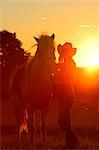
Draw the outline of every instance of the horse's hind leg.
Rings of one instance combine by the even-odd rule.
[[[30,144],[33,144],[33,138],[35,130],[35,128],[33,124],[33,116],[34,112],[29,110],[28,111],[28,119],[27,124],[28,128],[29,140]]]
[[[42,110],[41,113],[41,129],[42,139],[45,145],[46,141],[46,115],[47,113],[46,112]]]

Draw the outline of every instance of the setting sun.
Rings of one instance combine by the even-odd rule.
[[[98,40],[94,38],[90,38],[88,39],[81,44],[79,49],[81,49],[77,51],[80,51],[79,58],[75,58],[80,60],[79,61],[77,64],[81,66],[88,67],[92,67],[99,66],[99,47]]]

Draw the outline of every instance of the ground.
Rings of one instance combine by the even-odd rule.
[[[99,148],[99,99],[79,99],[77,100],[76,100],[71,112],[72,126],[73,129],[79,138],[80,143],[79,150],[98,150]],[[1,125],[1,134],[0,139],[1,145],[1,149],[6,150],[13,150],[17,149],[16,147],[15,141],[15,137],[14,130],[15,120],[13,112],[13,109],[9,103],[9,101],[5,100],[7,101],[3,101],[1,105],[1,117],[0,121]],[[46,150],[65,150],[65,144],[64,134],[59,128],[57,124],[58,114],[58,106],[56,102],[54,102],[50,107],[49,114],[48,112],[47,119],[47,135],[46,146]],[[19,148],[18,149],[30,149],[43,150],[44,148],[41,143],[40,133],[38,132],[36,132],[34,136],[34,146],[32,147],[29,146],[27,147],[26,143],[21,143]],[[38,123],[38,119],[36,120]],[[37,116],[38,117],[38,113]]]

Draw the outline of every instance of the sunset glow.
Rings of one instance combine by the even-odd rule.
[[[72,43],[74,48],[75,46],[77,49],[77,53],[74,57],[74,59],[78,67],[99,66],[99,2],[96,0],[63,0],[30,0],[13,0],[15,1],[7,0],[3,0],[5,1],[0,1],[1,15],[1,29],[5,29],[11,32],[16,32],[18,38],[22,41],[23,45],[23,48],[27,51],[29,50],[31,46],[35,44],[35,39],[34,41],[33,36],[36,36],[42,33],[52,34],[54,32],[56,37],[55,38],[55,42],[57,43],[56,47],[59,43],[63,44],[67,41]],[[30,52],[33,54],[36,48],[35,46]]]

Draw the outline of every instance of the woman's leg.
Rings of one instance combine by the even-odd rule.
[[[66,106],[65,108],[63,104],[63,106],[60,105],[61,108],[59,112],[59,125],[61,129],[65,132],[65,136],[67,144],[67,148],[76,148],[76,147],[78,143],[78,139],[76,135],[74,133],[71,128],[71,122],[70,115],[70,111]]]

